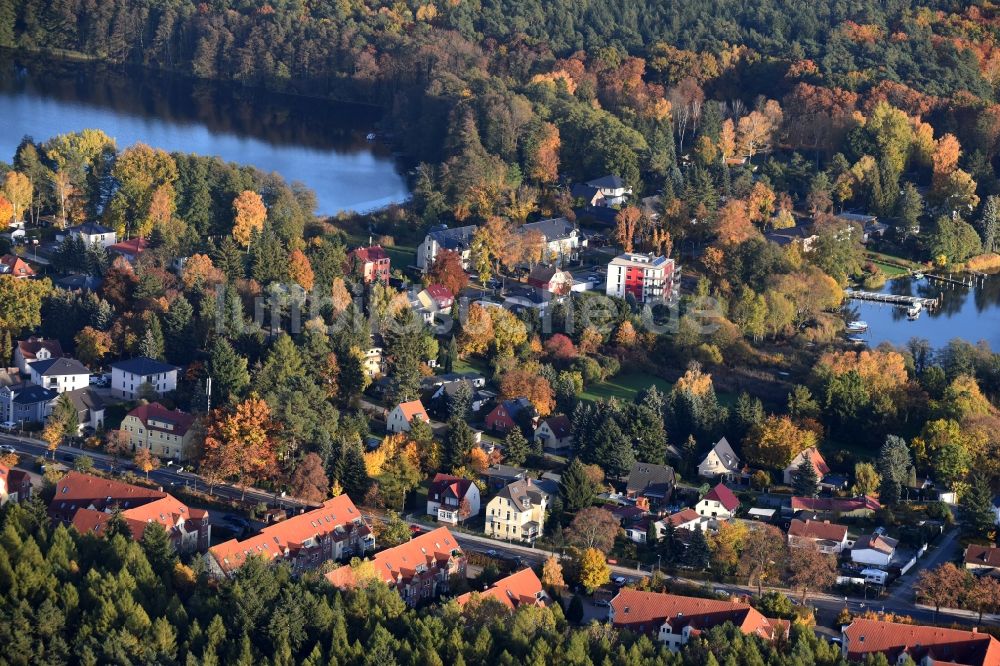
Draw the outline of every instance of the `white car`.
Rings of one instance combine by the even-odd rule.
[[[17,423],[10,421],[4,421],[0,426],[0,430],[7,432],[11,432],[17,429]]]
[[[0,454],[16,453],[16,449],[12,446],[8,445],[0,445]]]

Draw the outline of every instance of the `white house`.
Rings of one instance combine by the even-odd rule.
[[[664,537],[667,522],[671,523],[675,529],[682,529],[690,531],[697,529],[701,529],[701,524],[706,521],[698,512],[691,508],[686,508],[680,511],[654,523],[654,527],[656,531],[657,541]]]
[[[720,520],[727,520],[733,517],[740,504],[738,499],[729,488],[720,483],[706,494],[695,506],[695,511],[702,517]]]
[[[71,237],[79,237],[89,247],[96,243],[102,247],[107,248],[117,243],[117,236],[114,230],[94,222],[87,222],[82,224],[72,227],[67,230]]]
[[[627,197],[632,194],[632,188],[628,187],[624,180],[620,177],[616,175],[608,175],[588,182],[587,181],[586,185],[599,191],[604,200],[604,205],[613,206],[624,203]]]
[[[790,547],[814,546],[824,553],[833,554],[838,554],[847,548],[848,528],[845,526],[824,521],[802,520],[792,519],[787,535],[788,541]]]
[[[740,467],[740,461],[726,438],[722,437],[719,441],[709,452],[698,466],[698,475],[707,478],[714,478],[718,477],[729,478],[738,474]]]
[[[74,359],[63,357],[31,362],[28,365],[32,383],[61,393],[87,387],[89,383],[90,370],[80,362]]]
[[[888,566],[894,555],[898,540],[878,534],[862,536],[855,543],[851,551],[851,560],[856,563],[880,566]]]
[[[431,421],[420,399],[398,404],[389,414],[386,421],[386,430],[391,433],[400,432],[408,432],[411,426],[411,422],[415,417],[420,419],[425,422]]]
[[[177,374],[179,369],[175,366],[147,357],[138,357],[111,364],[112,372],[111,383],[113,396],[128,399],[134,399],[139,396],[140,387],[144,384],[149,384],[158,397],[177,389]]]
[[[26,340],[18,341],[14,351],[14,362],[22,374],[29,375],[30,371],[27,365],[32,362],[64,357],[64,354],[60,342],[56,340],[49,340],[31,337]]]
[[[570,419],[565,415],[558,416],[551,416],[541,421],[534,431],[534,440],[542,445],[544,450],[554,451],[572,449],[573,440]]]
[[[796,471],[806,459],[810,460],[817,474],[817,479],[822,480],[825,475],[829,474],[830,470],[825,460],[816,447],[809,447],[801,452],[793,458],[789,464],[783,471],[783,480],[786,485],[791,485]]]
[[[472,480],[439,473],[434,478],[428,490],[427,508],[426,513],[435,517],[440,522],[456,524],[479,514],[481,506],[481,498],[479,489]]]

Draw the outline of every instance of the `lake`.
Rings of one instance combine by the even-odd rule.
[[[23,136],[29,135],[39,142],[55,135],[90,128],[100,129],[115,138],[120,149],[139,141],[167,150],[200,154],[254,166],[266,172],[278,172],[287,182],[301,181],[316,192],[319,215],[331,215],[342,210],[365,211],[405,200],[409,195],[406,183],[388,145],[365,139],[381,117],[378,108],[299,97],[145,71],[22,57],[0,52],[0,160],[9,162]]]
[[[889,282],[880,292],[931,298],[942,297],[940,306],[932,311],[924,310],[916,321],[909,321],[904,310],[897,306],[852,300],[849,305],[859,318],[869,324],[869,332],[861,336],[873,347],[885,341],[901,347],[912,337],[926,338],[935,349],[943,347],[953,338],[961,338],[972,343],[986,340],[994,351],[1000,351],[1000,275],[992,275],[973,287],[961,287],[927,279],[900,278]]]

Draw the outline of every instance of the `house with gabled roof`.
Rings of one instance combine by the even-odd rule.
[[[792,513],[803,511],[828,515],[837,515],[852,518],[868,518],[881,508],[881,504],[872,497],[865,496],[856,498],[835,498],[792,497],[790,503]]]
[[[513,399],[503,400],[486,415],[484,422],[487,429],[494,432],[506,433],[516,427],[520,427],[522,420],[527,418],[527,415],[533,413],[534,407],[525,396]]]
[[[37,360],[28,364],[32,384],[55,390],[57,394],[89,387],[90,370],[76,359],[63,357],[41,360]]]
[[[790,462],[783,471],[783,482],[787,485],[791,485],[796,471],[807,458],[811,463],[816,471],[818,480],[821,481],[826,475],[830,473],[830,469],[817,447],[810,447],[798,453]]]
[[[208,511],[188,507],[168,493],[74,471],[70,471],[57,482],[53,498],[49,505],[48,512],[51,518],[73,526],[82,533],[91,532],[101,536],[117,510],[129,527],[133,539],[140,540],[148,524],[158,522],[163,526],[176,550],[180,552],[205,551],[210,543],[211,532]]]
[[[413,606],[426,599],[430,599],[449,591],[451,576],[464,578],[466,571],[466,558],[454,537],[447,528],[441,527],[411,539],[407,542],[376,554],[371,560],[376,577],[397,591],[408,605]],[[353,576],[342,571],[350,567],[342,567],[329,573],[324,577],[333,585],[339,587],[353,585]]]
[[[505,486],[487,505],[485,527],[486,536],[509,540],[532,543],[544,532],[545,515],[549,505],[549,495],[535,486],[531,478],[526,478]]]
[[[51,414],[54,403],[59,394],[55,390],[25,382],[6,386],[0,386],[0,422],[21,423],[41,423]]]
[[[854,544],[851,550],[851,560],[856,563],[886,567],[890,564],[898,544],[898,540],[879,534],[861,536]]]
[[[211,548],[207,560],[212,571],[219,576],[232,575],[252,557],[260,557],[269,562],[288,562],[296,574],[313,569],[330,560],[343,560],[374,549],[375,543],[371,528],[349,496],[343,494],[325,501],[322,506],[266,527],[257,534],[242,540],[232,539]]]
[[[139,396],[140,388],[145,384],[150,385],[157,396],[161,396],[177,389],[178,367],[147,357],[141,356],[112,363],[111,386],[113,395],[127,399],[134,399]]]
[[[709,491],[697,504],[695,508],[696,512],[703,517],[718,520],[727,520],[733,517],[740,505],[740,501],[728,487],[721,483]]]
[[[655,522],[654,527],[656,531],[657,540],[662,539],[665,533],[667,522],[673,525],[674,529],[691,531],[704,529],[701,527],[707,520],[698,513],[695,509],[689,507]]]
[[[421,401],[419,399],[400,403],[388,414],[386,422],[386,430],[391,433],[400,432],[409,432],[412,420],[417,418],[425,422],[431,422]]]
[[[108,245],[107,250],[122,257],[131,264],[134,264],[138,257],[149,248],[149,242],[143,238],[135,238]]]
[[[481,507],[480,491],[474,482],[468,479],[441,473],[437,473],[429,486],[426,513],[435,517],[440,522],[455,524],[462,522],[471,517],[477,516]]]
[[[108,248],[117,243],[117,235],[114,229],[109,228],[95,222],[86,222],[72,227],[66,230],[70,237],[79,237],[88,248],[96,244],[104,248]]]
[[[662,465],[640,462],[635,462],[631,468],[626,487],[626,496],[630,499],[638,499],[642,498],[648,501],[648,505],[655,508],[664,504],[670,500],[676,483],[676,475],[673,468],[667,465]]]
[[[0,506],[8,502],[22,502],[30,499],[32,486],[30,476],[27,472],[2,465],[0,465]]]
[[[740,461],[727,439],[723,436],[712,448],[698,466],[698,475],[705,478],[712,478],[721,477],[725,479],[732,479],[740,474]]]
[[[936,664],[955,666],[1000,666],[1000,642],[989,634],[984,632],[898,623],[856,617],[850,624],[842,628],[842,650],[845,657],[853,662],[863,662],[868,655],[884,654],[891,664],[902,663],[907,657],[920,666],[930,666]]]
[[[526,568],[499,580],[482,592],[468,592],[456,598],[456,602],[463,608],[471,602],[491,600],[498,602],[512,612],[522,606],[535,606],[544,607],[550,600],[535,572],[530,568]]]
[[[787,536],[789,547],[814,546],[824,553],[838,554],[844,551],[847,547],[848,530],[846,526],[835,524],[828,521],[801,520],[793,519],[790,524]]]
[[[543,450],[552,452],[572,449],[573,441],[571,422],[567,415],[557,415],[545,418],[540,421],[534,432],[534,440],[542,446]]]
[[[978,574],[986,572],[996,572],[1000,571],[1000,548],[975,544],[969,544],[964,553],[964,567]]]
[[[610,602],[609,620],[614,627],[649,635],[663,643],[673,652],[677,652],[692,639],[716,626],[730,622],[743,633],[771,641],[787,635],[788,623],[767,618],[749,604],[737,601],[724,601],[623,588]]]
[[[27,340],[18,341],[14,350],[14,362],[22,374],[30,375],[29,363],[36,361],[46,360],[54,358],[61,358],[65,356],[60,341],[53,339],[44,339],[30,336]]]
[[[527,278],[527,283],[530,287],[559,296],[563,296],[571,292],[573,284],[573,275],[568,271],[562,270],[555,266],[542,264],[536,264],[531,270]]]
[[[359,247],[352,250],[348,257],[350,272],[361,279],[366,285],[377,281],[385,284],[389,282],[391,262],[390,258],[384,249],[379,245],[373,245],[368,247]]]
[[[141,448],[147,449],[154,455],[162,457],[183,459],[191,444],[193,437],[194,416],[178,409],[169,409],[157,402],[140,405],[128,413],[122,421],[120,429],[127,434],[131,450],[136,451]]]
[[[585,184],[589,187],[597,189],[603,196],[604,200],[606,206],[613,206],[621,204],[625,202],[627,197],[632,194],[632,188],[618,175],[611,174],[589,181]]]
[[[28,263],[16,255],[12,254],[6,254],[0,257],[0,276],[11,276],[17,279],[27,279],[35,276],[36,273]]]

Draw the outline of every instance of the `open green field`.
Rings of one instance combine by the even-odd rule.
[[[631,372],[629,373],[622,373],[606,381],[594,385],[585,390],[580,396],[581,400],[594,401],[614,397],[620,400],[632,401],[640,391],[654,385],[664,393],[669,392],[673,384],[664,379],[643,372]]]
[[[453,364],[453,373],[480,373],[488,378],[491,374],[488,364],[478,359],[456,359]]]

